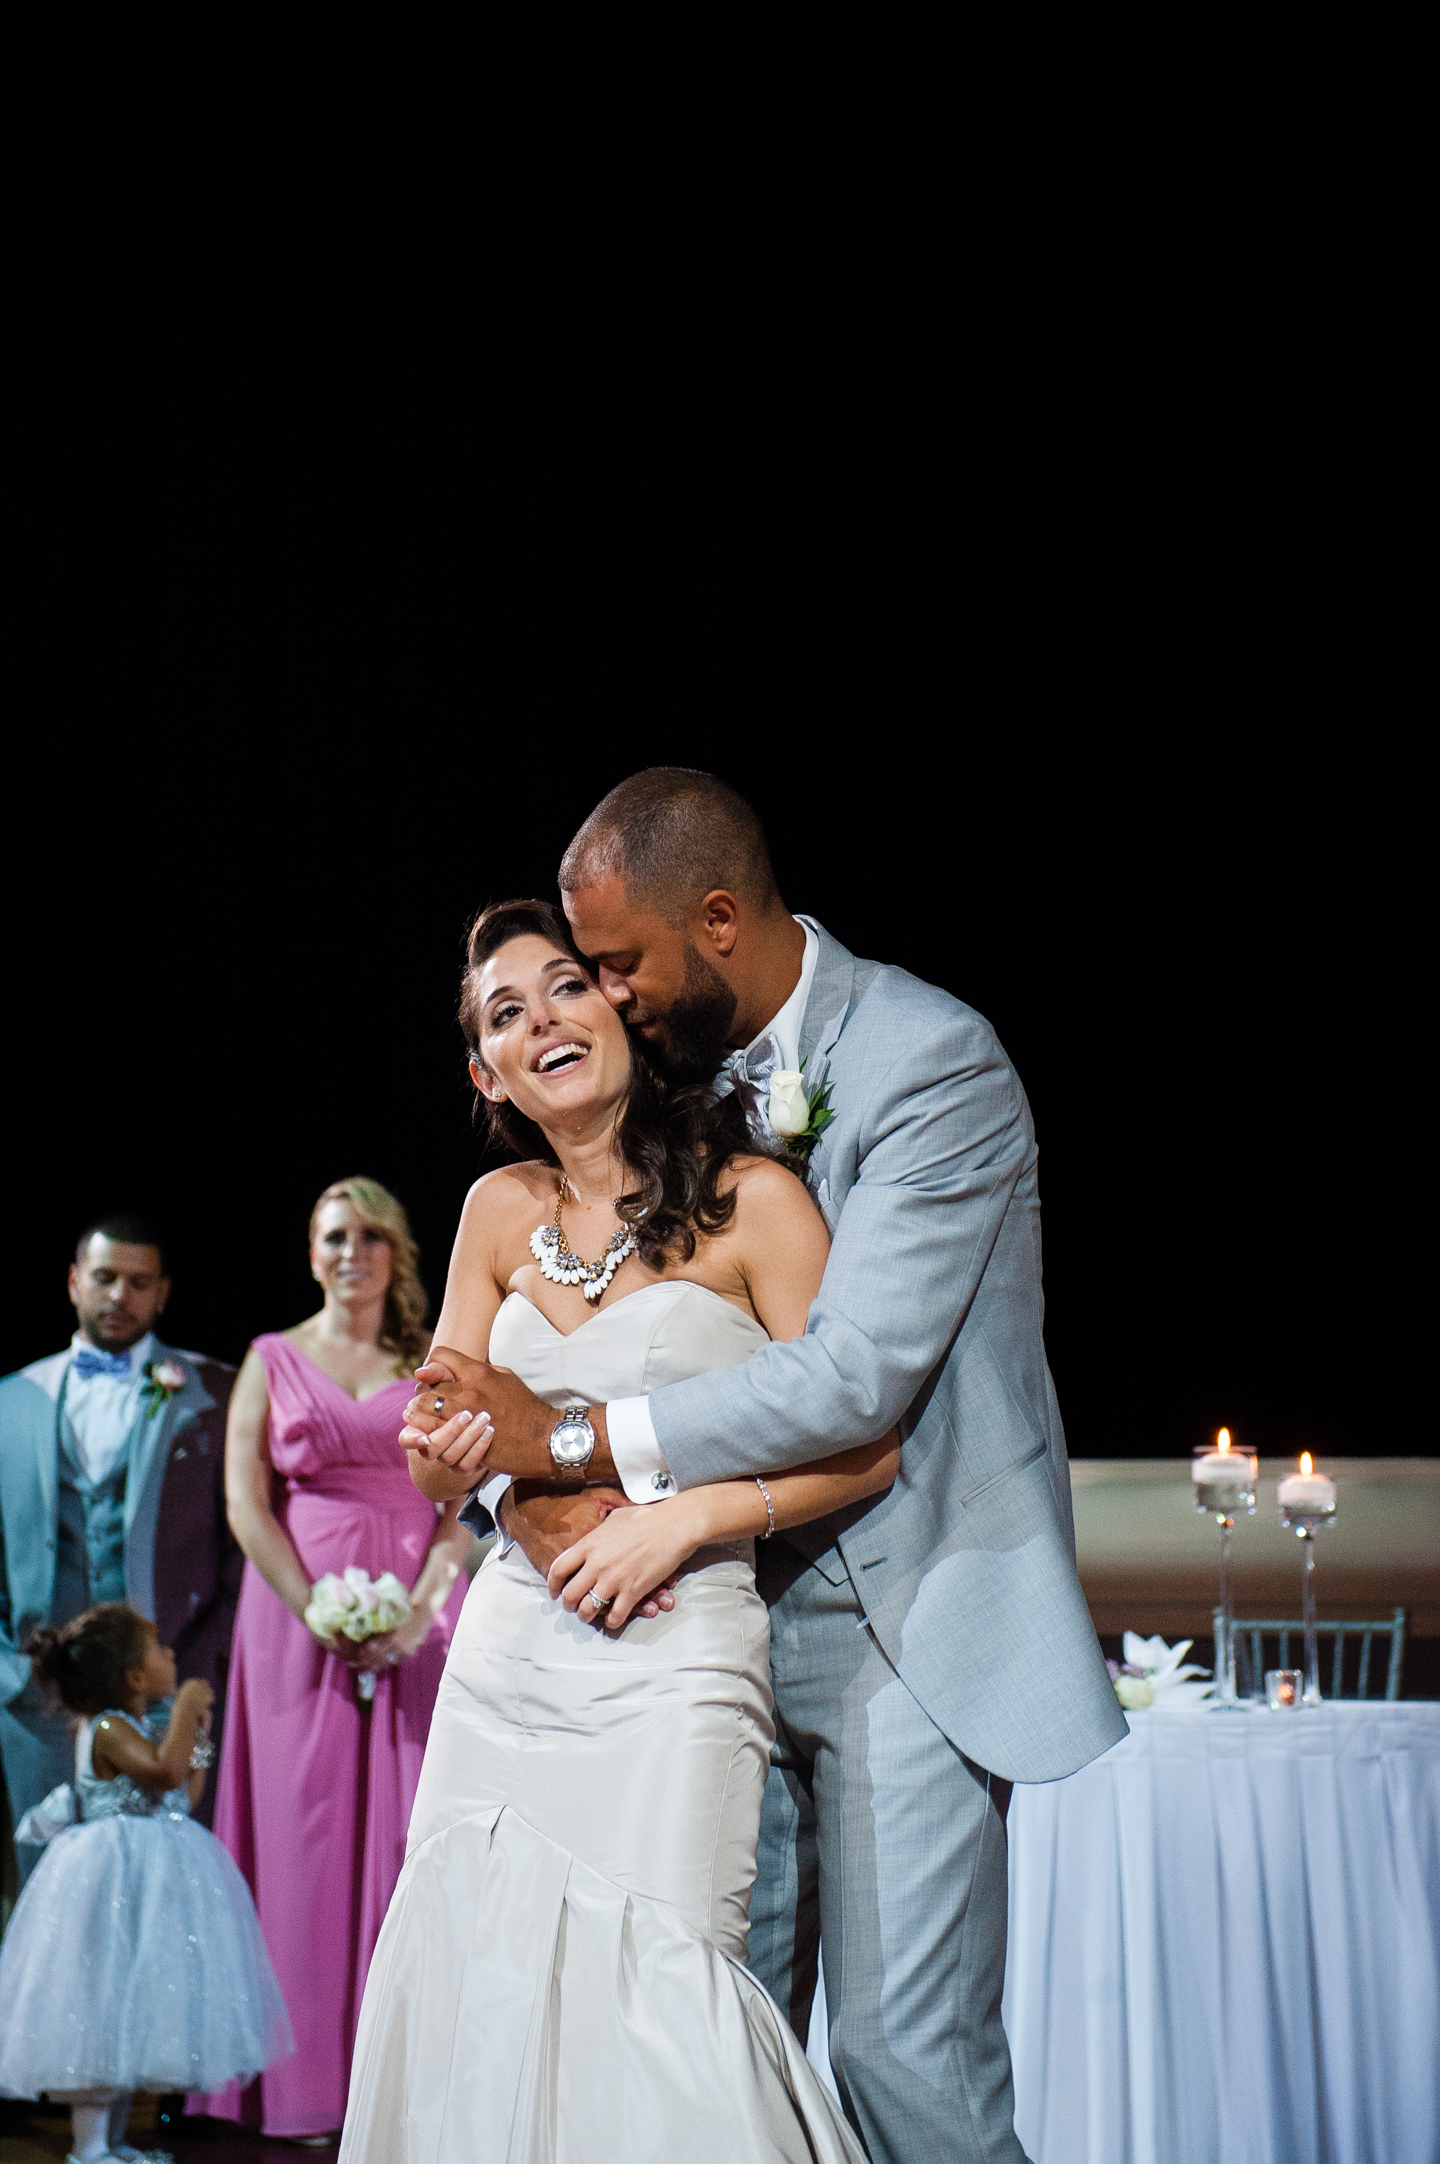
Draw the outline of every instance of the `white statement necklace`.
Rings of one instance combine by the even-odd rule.
[[[531,1235],[529,1246],[545,1278],[555,1283],[579,1285],[587,1301],[596,1302],[601,1298],[619,1267],[637,1248],[633,1229],[625,1225],[612,1236],[603,1254],[597,1261],[589,1262],[574,1253],[563,1231],[562,1220],[566,1183],[562,1175],[553,1224],[540,1227]]]

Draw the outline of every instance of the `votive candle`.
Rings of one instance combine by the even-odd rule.
[[[1311,1456],[1308,1452],[1302,1454],[1299,1472],[1286,1476],[1278,1486],[1278,1502],[1281,1509],[1288,1512],[1321,1514],[1334,1509],[1337,1495],[1335,1482],[1326,1476],[1313,1473]]]

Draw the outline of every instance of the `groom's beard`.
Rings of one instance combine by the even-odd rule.
[[[723,977],[691,943],[686,945],[684,989],[660,1020],[663,1025],[663,1037],[650,1043],[654,1058],[670,1081],[681,1084],[711,1081],[727,1056],[729,1035],[739,998]]]

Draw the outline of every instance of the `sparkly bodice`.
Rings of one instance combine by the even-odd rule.
[[[189,1803],[186,1785],[163,1794],[144,1788],[123,1773],[110,1780],[97,1779],[93,1771],[92,1747],[96,1721],[103,1719],[123,1719],[153,1743],[161,1741],[164,1731],[149,1718],[141,1720],[118,1709],[109,1709],[81,1725],[76,1744],[76,1790],[81,1821],[89,1822],[112,1815],[189,1817]]]

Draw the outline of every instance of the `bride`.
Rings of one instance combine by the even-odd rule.
[[[471,1586],[440,1687],[401,1876],[370,1968],[359,2025],[341,2164],[643,2164],[650,2158],[694,2164],[863,2164],[859,2145],[777,2007],[745,1967],[747,1916],[772,1728],[766,1609],[754,1590],[752,1542],[888,1488],[899,1465],[894,1435],[804,1469],[691,1490],[645,1508],[614,1508],[557,1560],[547,1585],[516,1546],[493,1552]],[[466,1198],[436,1342],[512,1368],[566,1417],[552,1445],[577,1490],[590,1463],[584,1407],[745,1360],[766,1340],[799,1337],[824,1270],[828,1235],[800,1180],[751,1148],[735,1101],[655,1078],[574,948],[563,915],[542,901],[491,907],[472,928],[464,1002],[473,1076],[501,1132],[530,1159],[482,1178]],[[474,1488],[487,1430],[463,1413],[412,1450],[412,1478],[437,1503]]]

